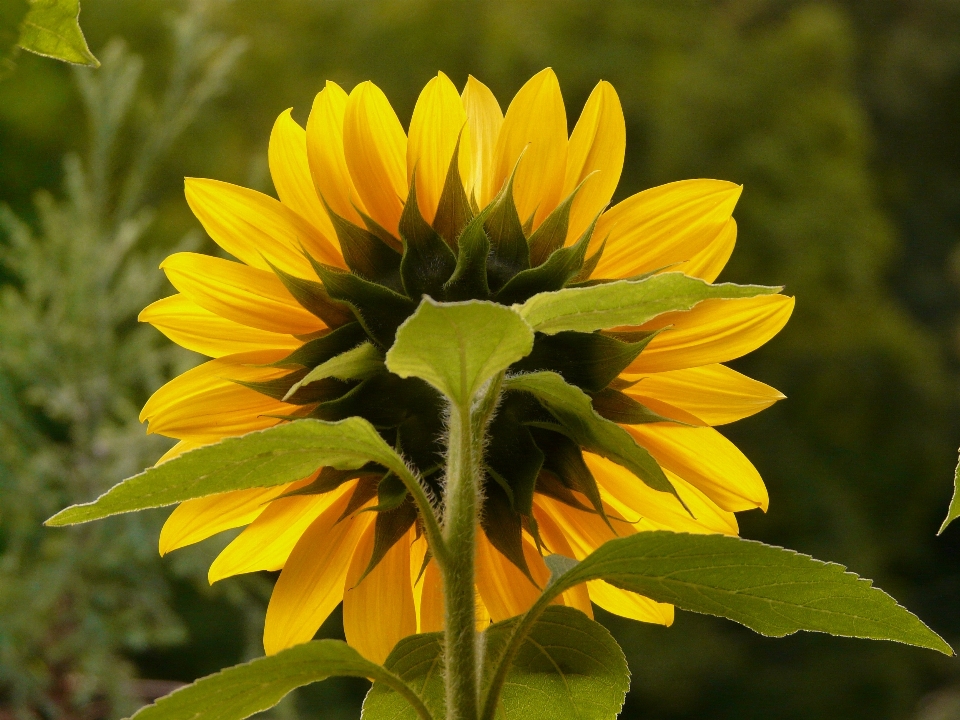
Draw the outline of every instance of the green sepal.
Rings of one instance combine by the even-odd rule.
[[[522,517],[514,511],[508,495],[501,485],[489,476],[484,485],[484,498],[480,521],[484,534],[493,546],[497,550],[520,570],[536,585],[528,566],[523,552],[522,533]]]
[[[382,476],[378,484],[377,491],[377,504],[365,509],[366,512],[375,512],[380,513],[394,510],[400,506],[408,496],[408,491],[398,476],[395,473],[389,472]]]
[[[400,277],[401,254],[383,239],[369,230],[361,228],[335,213],[329,206],[324,204],[335,230],[344,259],[351,271],[366,280],[386,286],[399,292],[403,289]]]
[[[561,290],[580,270],[583,265],[585,253],[597,220],[598,215],[574,245],[567,247],[561,247],[555,250],[544,263],[520,272],[508,281],[495,297],[496,301],[505,304],[520,303],[539,293]]]
[[[656,333],[646,333],[642,339],[628,342],[604,333],[583,333],[566,331],[551,335],[536,334],[532,351],[510,369],[515,372],[549,371],[558,373],[568,382],[589,392],[598,392],[604,388],[632,363]]]
[[[382,347],[387,348],[392,346],[397,329],[416,308],[414,301],[384,286],[364,279],[357,275],[327,266],[319,265],[316,269],[328,293],[335,299],[349,305],[369,336]]]
[[[350,389],[351,384],[330,378],[328,382],[317,382],[307,386],[297,387],[308,371],[304,369],[298,369],[280,378],[264,381],[248,381],[234,380],[235,383],[277,400],[296,405],[307,405],[329,401],[341,396]]]
[[[543,263],[557,250],[564,246],[569,226],[569,217],[572,204],[576,196],[586,181],[585,179],[565,198],[561,202],[529,237],[528,242],[531,268],[535,268]]]
[[[297,302],[307,310],[322,320],[330,328],[337,328],[356,321],[350,308],[332,299],[322,284],[287,273],[265,259],[271,268]]]
[[[484,228],[485,210],[468,224],[459,237],[457,263],[453,274],[444,287],[444,299],[451,301],[463,301],[473,299],[487,299],[490,295],[487,274],[487,262],[491,247],[490,240]]]
[[[490,475],[507,490],[513,511],[525,516],[532,516],[533,497],[538,474],[544,462],[544,456],[527,427],[523,423],[527,419],[524,412],[527,398],[519,393],[508,393],[504,397],[488,430],[489,441],[485,459]]]
[[[360,323],[355,321],[338,328],[319,337],[309,341],[284,358],[271,364],[274,367],[300,366],[309,369],[313,368],[355,347],[364,341],[367,336]]]
[[[491,290],[495,292],[505,285],[514,275],[530,267],[530,252],[513,196],[513,185],[516,172],[516,166],[505,186],[484,212],[484,228],[489,238],[491,251],[486,260],[487,282]]]
[[[399,230],[404,247],[400,268],[400,272],[406,295],[415,300],[419,300],[423,294],[439,298],[445,283],[450,279],[457,265],[457,259],[447,242],[423,218],[418,206],[416,191],[416,173],[414,173],[405,205],[399,223]]]
[[[581,502],[565,484],[561,481],[557,475],[548,470],[543,469],[538,476],[535,489],[537,493],[541,494],[554,499],[576,509],[593,514],[594,510]]]
[[[599,489],[595,479],[585,462],[579,445],[564,434],[554,432],[541,428],[532,428],[531,431],[545,458],[544,469],[553,474],[563,486],[572,491],[579,492],[589,500],[595,512],[601,516],[609,527],[613,530],[605,511]]]
[[[330,467],[322,468],[315,479],[307,485],[281,494],[276,499],[288,497],[325,494],[334,490],[349,481],[362,478],[381,478],[386,471],[371,462],[361,468],[345,470],[340,470]]]
[[[286,402],[292,402],[291,398],[300,396],[309,397],[309,388],[313,385],[331,379],[343,381],[360,381],[384,370],[383,355],[371,341],[365,341],[353,348],[333,357],[310,370],[288,390],[287,394],[282,399]]]
[[[686,424],[660,415],[633,398],[614,388],[608,387],[598,392],[590,394],[594,408],[600,416],[619,424],[641,424],[663,422]]]
[[[459,171],[459,155],[462,130],[456,144],[448,169],[433,223],[433,227],[450,247],[456,252],[458,245],[458,239],[469,222],[474,218],[475,214],[463,188]]]
[[[379,476],[360,476],[347,504],[338,521],[340,522],[353,515],[377,495],[380,478]]]
[[[393,249],[398,253],[402,253],[403,247],[401,241],[372,218],[366,214],[361,210],[357,209],[358,214],[360,215],[367,230],[372,234],[382,241],[389,247]]]
[[[573,279],[571,285],[589,282],[590,277],[597,267],[605,249],[606,242],[605,238],[596,252],[585,260],[579,272]]]
[[[358,584],[379,564],[390,549],[403,538],[417,520],[417,512],[416,507],[404,490],[400,503],[392,508],[377,510],[374,529],[374,544],[369,562],[357,583]],[[387,497],[380,493],[378,507],[393,502],[393,498],[396,494],[391,495],[389,490]],[[395,478],[397,484],[402,486],[402,482]],[[368,508],[364,511],[374,511],[376,508]],[[381,487],[387,478],[381,481]]]

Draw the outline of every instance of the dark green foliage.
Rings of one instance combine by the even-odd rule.
[[[337,328],[353,321],[354,317],[348,307],[334,301],[325,290],[322,284],[289,274],[270,263],[271,268],[294,298],[299,304],[322,320],[329,328]]]
[[[492,201],[489,211],[485,213],[483,226],[490,240],[491,253],[487,260],[487,275],[489,288],[495,292],[518,273],[530,267],[530,251],[514,200],[513,189],[514,172],[499,195]]]
[[[487,264],[491,248],[490,240],[484,228],[485,213],[481,213],[467,225],[458,240],[458,251],[457,262],[454,273],[444,288],[444,298],[451,301],[461,301],[471,299],[486,299],[490,293],[488,281]]]
[[[424,294],[440,298],[445,283],[449,280],[457,264],[457,260],[447,243],[422,217],[417,203],[416,188],[416,176],[414,175],[399,224],[399,229],[404,245],[404,250],[400,270],[405,292],[411,299],[417,299]]]
[[[335,229],[343,256],[351,272],[366,280],[380,284],[397,291],[402,289],[400,278],[401,255],[379,235],[357,226],[341,217],[326,206],[327,212]]]
[[[590,394],[594,408],[600,416],[620,424],[640,424],[658,422],[673,422],[651,410],[633,398],[612,387],[607,387],[600,391]]]
[[[442,190],[433,224],[436,230],[455,252],[458,247],[458,239],[468,222],[474,218],[474,212],[466,195],[460,178],[459,163],[460,144],[462,137],[462,131],[454,150]]]
[[[310,341],[306,343],[281,360],[274,363],[277,367],[294,366],[300,366],[304,368],[312,368],[359,345],[366,339],[366,333],[358,322],[354,321]]]

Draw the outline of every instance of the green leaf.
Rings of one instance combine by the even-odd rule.
[[[550,584],[542,599],[543,603],[580,583],[599,578],[618,587],[685,610],[728,618],[767,636],[781,637],[802,630],[822,632],[840,636],[891,640],[953,655],[951,647],[893,598],[837,564],[822,562],[796,552],[735,537],[652,531],[607,542]]]
[[[356,347],[340,354],[318,365],[292,386],[283,398],[284,402],[304,387],[327,378],[335,378],[341,380],[361,380],[371,376],[383,369],[383,357],[380,351],[370,342],[364,342]]]
[[[472,220],[463,231],[458,240],[458,256],[454,273],[444,287],[444,299],[456,301],[474,299],[486,299],[490,295],[487,277],[487,262],[490,251],[490,240],[484,228],[485,211]]]
[[[37,54],[71,63],[93,67],[99,67],[100,63],[90,51],[79,24],[80,0],[30,0],[30,8],[21,25],[18,44],[21,48]]]
[[[399,703],[411,708],[410,718],[431,718],[429,714],[409,688],[395,675],[388,670],[365,659],[355,650],[340,640],[320,640],[298,645],[271,656],[259,658],[203,678],[164,697],[138,711],[133,717],[139,720],[240,720],[275,706],[283,697],[296,688],[335,676],[370,678],[383,686],[391,688]],[[418,702],[420,714],[409,705],[409,699]]]
[[[399,223],[399,231],[404,244],[404,249],[400,269],[401,276],[406,294],[417,300],[424,294],[439,297],[444,285],[450,278],[456,267],[457,259],[447,242],[423,219],[418,206],[416,192],[416,179],[414,175]]]
[[[954,493],[948,510],[948,514],[943,523],[938,531],[938,535],[942,534],[951,523],[958,517],[960,517],[960,464],[959,463],[955,471],[954,485],[955,483]]]
[[[590,397],[579,389],[566,383],[561,376],[551,372],[540,372],[512,377],[505,380],[504,389],[528,392],[535,396],[559,422],[563,432],[578,444],[586,449],[608,458],[631,471],[651,488],[679,497],[660,467],[646,449],[638,445],[630,434],[615,423],[600,417],[593,408]]]
[[[517,308],[520,313],[536,331],[550,335],[565,331],[591,332],[595,330],[628,325],[640,325],[665,312],[689,310],[703,300],[711,298],[744,298],[777,293],[781,288],[761,286],[744,286],[726,283],[715,285],[678,273],[665,273],[634,281],[625,280],[588,287],[566,288],[555,292],[539,294],[529,299]]]
[[[427,633],[406,637],[398,642],[384,663],[384,668],[398,677],[420,697],[433,716],[438,719],[446,717],[442,633]],[[364,699],[361,720],[414,720],[418,717],[412,706],[387,684],[375,681]]]
[[[533,344],[533,332],[513,309],[485,301],[469,301],[461,303],[438,303],[429,298],[424,298],[417,310],[398,330],[395,343],[386,354],[387,369],[401,377],[419,377],[437,389],[460,407],[468,407],[477,392],[487,381],[530,352]]]
[[[340,469],[356,469],[371,461],[392,470],[407,482],[416,483],[403,461],[384,441],[370,423],[360,418],[354,417],[334,423],[309,419],[297,421],[244,435],[192,450],[121,482],[93,502],[69,507],[48,520],[46,525],[61,526],[85,522],[120,513],[174,504],[189,499],[235,490],[279,485],[303,478],[325,465]]]
[[[620,711],[630,684],[630,672],[623,652],[607,629],[574,608],[559,606],[547,607],[530,629],[514,658],[499,698],[497,717],[530,720],[552,720],[556,718],[576,718],[580,720],[614,720]],[[514,618],[491,626],[484,631],[484,680],[488,681],[500,660],[508,640],[520,618]]]

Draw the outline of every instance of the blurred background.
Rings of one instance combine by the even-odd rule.
[[[653,185],[694,176],[742,182],[738,247],[721,280],[782,284],[799,299],[794,317],[778,338],[734,367],[785,391],[789,400],[724,430],[756,464],[770,488],[771,510],[741,515],[742,534],[841,563],[876,581],[955,645],[960,646],[960,525],[936,537],[950,497],[960,429],[960,6],[956,0],[512,0],[220,0],[84,0],[80,23],[103,68],[83,71],[22,52],[0,87],[0,720],[119,718],[181,683],[262,653],[259,634],[272,576],[246,576],[207,586],[206,566],[227,539],[213,539],[160,560],[155,542],[166,511],[126,516],[68,530],[43,529],[40,522],[66,504],[86,500],[156,459],[168,447],[136,421],[141,403],[165,380],[200,360],[135,321],[139,308],[171,291],[156,264],[175,248],[213,249],[182,199],[183,176],[214,177],[272,193],[265,152],[272,122],[288,106],[304,124],[313,97],[329,77],[347,88],[371,78],[385,90],[406,125],[421,86],[440,69],[461,86],[469,72],[490,85],[504,107],[528,76],[549,65],[559,74],[571,126],[597,80],[611,80],[623,101],[628,133],[627,162],[616,200]],[[950,720],[960,718],[960,662],[898,645],[807,635],[767,640],[729,622],[680,612],[669,630],[603,616],[627,653],[634,679],[622,717],[649,720],[843,718]],[[357,718],[366,682],[332,680],[295,693],[272,713],[279,718]],[[340,636],[336,613],[320,633]]]

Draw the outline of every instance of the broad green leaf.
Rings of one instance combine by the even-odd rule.
[[[371,376],[383,368],[383,358],[381,353],[371,342],[364,342],[356,347],[340,354],[320,364],[290,388],[283,399],[286,400],[297,392],[300,388],[327,378],[335,378],[341,380],[361,380]]]
[[[580,720],[615,720],[621,708],[630,685],[630,672],[622,651],[614,639],[604,627],[574,608],[554,606],[547,608],[530,629],[514,658],[499,698],[497,717],[522,720],[552,720],[556,718],[576,718]],[[520,618],[514,618],[491,626],[484,631],[485,644],[484,680],[488,681],[496,668],[511,634]]]
[[[335,676],[345,676],[367,678],[394,688],[395,697],[410,708],[410,718],[430,718],[424,709],[418,714],[397,691],[418,702],[412,692],[393,673],[365,659],[355,650],[340,640],[320,640],[298,645],[271,656],[259,658],[203,678],[164,697],[138,711],[133,717],[139,720],[240,720],[273,707],[286,695],[296,688]]]
[[[640,325],[665,312],[689,310],[703,300],[713,298],[742,298],[777,293],[781,288],[761,286],[744,286],[727,283],[712,285],[702,280],[674,272],[655,275],[639,280],[625,280],[587,287],[567,288],[555,292],[538,294],[516,307],[524,319],[537,331],[550,335],[569,330],[586,332],[626,325]]]
[[[428,633],[406,637],[398,642],[384,663],[384,668],[398,677],[416,693],[436,719],[444,718],[446,714],[445,691],[443,674],[442,633]],[[415,720],[417,716],[414,708],[387,684],[375,682],[364,699],[361,720]]]
[[[600,417],[593,408],[590,397],[581,390],[565,382],[561,376],[552,372],[538,372],[506,378],[504,389],[531,393],[558,421],[567,435],[578,444],[627,468],[651,488],[676,495],[676,491],[660,467],[648,451],[638,445],[630,434],[615,423]]]
[[[46,525],[61,526],[85,522],[120,513],[169,505],[190,499],[233,490],[274,486],[302,479],[324,465],[344,470],[359,468],[372,461],[394,471],[407,482],[415,482],[403,461],[383,440],[371,424],[362,418],[354,417],[337,422],[305,419],[251,433],[192,450],[130,478],[115,486],[95,501],[69,507],[48,520]]]
[[[531,351],[534,333],[513,309],[485,301],[470,301],[459,303],[439,303],[425,297],[416,312],[400,326],[395,342],[386,355],[386,365],[390,371],[404,378],[413,376],[423,379],[461,407],[467,407],[483,384]]]
[[[600,579],[621,588],[685,610],[728,618],[767,636],[783,636],[802,630],[821,632],[840,636],[891,640],[953,655],[952,647],[891,597],[838,564],[822,562],[789,550],[735,537],[652,531],[610,541],[552,581],[539,602],[544,602],[585,581]]]
[[[94,67],[99,67],[100,63],[89,50],[78,21],[80,10],[79,0],[30,0],[30,8],[21,25],[20,35],[18,43],[21,48],[40,55],[72,63]]]
[[[947,516],[937,534],[942,534],[951,523],[958,517],[960,517],[960,464],[958,464],[955,473],[955,483],[954,494],[949,507]]]

